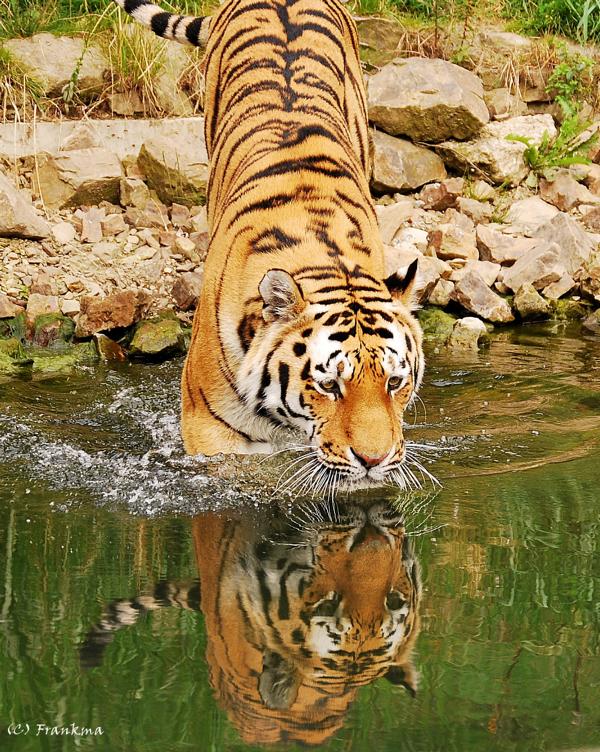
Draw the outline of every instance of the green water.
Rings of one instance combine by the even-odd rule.
[[[211,537],[213,510],[229,519],[225,531],[242,522],[242,543],[271,535],[273,522],[260,522],[274,504],[255,466],[243,461],[228,469],[219,461],[203,465],[184,457],[177,433],[178,362],[161,365],[88,369],[64,378],[0,382],[0,749],[10,751],[91,749],[112,752],[261,749],[261,723],[241,722],[215,685],[216,666],[205,658],[218,645],[236,642],[228,623],[208,629],[206,598],[219,591],[220,570],[214,561],[196,558],[194,543]],[[600,748],[600,339],[569,330],[529,327],[497,337],[486,352],[460,357],[430,352],[423,402],[410,417],[409,439],[437,447],[426,466],[444,483],[436,497],[429,491],[422,510],[408,504],[406,527],[422,572],[421,625],[413,661],[421,677],[416,697],[380,678],[359,688],[353,701],[327,734],[316,728],[294,732],[331,750],[560,750]],[[114,601],[194,582],[200,576],[201,604],[191,601],[136,614],[110,631],[105,617],[118,611]],[[37,725],[101,728],[103,734],[91,737],[38,735]],[[390,489],[366,494],[353,502],[365,506],[397,500],[398,493]],[[306,549],[290,546],[286,560]]]

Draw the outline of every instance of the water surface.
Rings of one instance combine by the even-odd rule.
[[[344,508],[360,509],[331,522],[324,507],[288,512],[292,499],[273,491],[280,471],[251,459],[202,463],[184,456],[177,428],[179,363],[87,368],[64,378],[0,382],[0,748],[10,750],[219,750],[259,749],[278,739],[277,747],[295,749],[299,740],[329,750],[563,750],[600,746],[600,525],[600,339],[554,325],[503,332],[485,352],[461,356],[430,352],[423,398],[409,418],[408,438],[437,448],[423,460],[444,486],[412,500],[391,488],[355,495]],[[383,550],[381,509],[396,509],[399,501],[406,507],[406,531],[391,514],[390,529],[396,530],[399,575],[406,576],[413,558],[419,562],[423,592],[418,603],[421,625],[411,661],[419,675],[417,696],[386,680],[388,656],[336,660],[324,673],[331,686],[320,712],[300,653],[302,646],[285,611],[274,620],[283,645],[254,646],[247,674],[225,655],[241,644],[244,618],[263,634],[270,630],[259,588],[244,617],[234,600],[224,620],[215,620],[217,596],[223,598],[244,578],[225,577],[222,560],[207,551],[236,530],[235,567],[248,558],[250,568],[276,580],[276,570],[292,577],[319,551],[318,536],[343,538],[353,527],[364,532],[344,567],[355,579],[335,571],[339,558],[325,559],[323,579],[348,593],[375,593],[388,571],[372,563],[370,588],[361,580],[368,551],[374,563]],[[103,735],[91,737],[36,735],[36,725],[102,727]],[[285,705],[294,691],[311,713],[305,717],[266,704]],[[11,724],[27,724],[30,732],[9,736]],[[387,631],[400,634],[402,618]],[[282,680],[283,695],[274,695],[277,680]]]

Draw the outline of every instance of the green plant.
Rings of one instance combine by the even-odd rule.
[[[30,111],[32,107],[38,104],[43,94],[44,88],[42,83],[30,72],[28,68],[14,58],[8,49],[0,46],[0,106],[4,115],[10,110],[26,113]]]
[[[555,94],[555,100],[559,105],[565,117],[572,116],[580,110],[582,99],[590,90],[594,61],[589,57],[576,53],[571,53],[565,43],[560,43],[557,50],[560,61],[555,67],[548,79],[547,91]]]
[[[590,128],[590,123],[582,121],[576,112],[565,118],[560,128],[556,139],[552,140],[547,130],[544,134],[538,146],[530,138],[514,135],[508,135],[507,140],[520,142],[527,145],[523,157],[532,170],[533,177],[529,184],[536,183],[539,176],[551,178],[554,171],[558,168],[590,163],[589,154],[590,149],[596,142],[598,138],[598,132]]]

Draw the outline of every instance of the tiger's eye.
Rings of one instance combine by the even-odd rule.
[[[327,392],[334,392],[337,390],[338,386],[336,381],[332,379],[328,379],[320,383],[320,387]]]
[[[389,390],[393,390],[397,389],[401,386],[403,382],[403,378],[399,376],[393,376],[389,378],[388,383],[388,388]]]

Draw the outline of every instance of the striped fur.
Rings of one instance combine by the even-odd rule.
[[[378,503],[366,509],[356,506],[343,508],[336,523],[302,518],[301,532],[291,526],[289,518],[277,517],[257,533],[256,522],[207,514],[193,519],[192,527],[200,584],[161,583],[151,595],[113,602],[89,634],[81,653],[84,665],[95,666],[120,627],[132,626],[140,616],[166,606],[203,610],[207,640],[206,656],[210,678],[218,700],[247,744],[274,744],[287,741],[316,745],[328,740],[341,726],[359,688],[384,677],[415,694],[417,677],[410,658],[419,632],[420,583],[418,569],[400,517],[387,507]],[[325,517],[325,506],[318,512]]]
[[[158,6],[147,0],[114,0],[118,5],[140,23],[151,28],[154,33],[163,38],[176,41],[182,44],[205,48],[207,42],[210,24],[210,17],[203,17],[185,16],[164,11]]]
[[[354,486],[397,479],[406,454],[402,428],[403,412],[420,385],[423,369],[421,331],[409,308],[416,264],[404,280],[384,278],[383,247],[369,190],[370,157],[366,104],[355,24],[338,0],[227,0],[212,19],[206,53],[205,136],[211,163],[208,197],[210,241],[203,286],[182,381],[182,431],[187,452],[201,453],[270,451],[279,426],[287,426],[305,433],[327,478],[319,477],[318,484]],[[139,4],[132,12],[154,27],[151,7]],[[177,34],[172,18],[162,17],[159,32]]]

